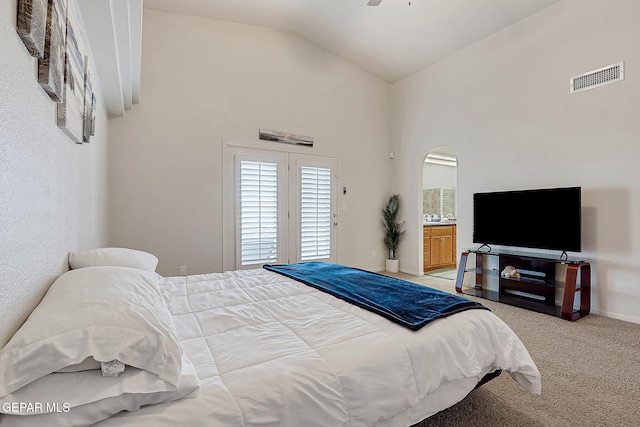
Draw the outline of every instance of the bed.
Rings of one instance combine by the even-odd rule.
[[[488,309],[470,309],[435,320],[414,331],[304,283],[262,268],[229,272],[164,278],[156,274],[152,255],[135,251],[110,248],[76,254],[71,269],[56,281],[30,317],[0,353],[0,426],[46,426],[97,425],[101,427],[198,425],[215,426],[410,426],[458,402],[486,378],[503,370],[531,393],[541,393],[540,374],[526,349],[514,332]]]

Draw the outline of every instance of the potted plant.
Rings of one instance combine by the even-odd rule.
[[[399,266],[399,262],[396,257],[400,239],[406,230],[401,229],[404,224],[404,221],[398,223],[399,201],[399,197],[397,194],[393,194],[389,199],[386,206],[382,211],[383,216],[382,221],[385,230],[384,239],[384,243],[388,251],[388,256],[386,262],[386,270],[390,272],[398,272]]]

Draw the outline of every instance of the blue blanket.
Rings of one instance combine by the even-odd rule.
[[[399,279],[341,265],[319,262],[307,262],[287,265],[264,265],[265,269],[284,275],[375,313],[412,330],[418,330],[431,321],[470,309],[488,309],[480,303],[455,295]]]

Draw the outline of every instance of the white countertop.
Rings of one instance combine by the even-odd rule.
[[[423,226],[439,226],[456,225],[456,221],[455,220],[451,220],[447,222],[423,222]]]

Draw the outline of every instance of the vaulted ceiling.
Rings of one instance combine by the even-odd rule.
[[[266,27],[293,32],[391,83],[408,76],[555,3],[560,0],[410,0],[382,0],[379,6],[368,6],[366,0],[144,0],[144,7],[178,13]]]
[[[384,0],[377,6],[367,6],[367,0],[101,0],[79,2],[93,52],[100,52],[95,59],[108,111],[111,117],[121,116],[137,102],[140,89],[143,7],[177,13],[265,27],[292,32],[355,64],[386,81],[392,83],[411,75],[466,47],[499,31],[559,1],[553,0]]]

